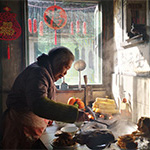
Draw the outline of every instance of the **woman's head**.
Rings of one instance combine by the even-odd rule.
[[[62,47],[57,47],[50,50],[48,54],[48,55],[50,59],[52,69],[55,80],[56,81],[60,78],[64,76],[66,73],[67,75],[68,68],[69,70],[74,60],[74,56],[70,50],[68,48],[64,47],[60,46]]]

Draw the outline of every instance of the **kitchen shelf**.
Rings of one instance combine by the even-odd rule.
[[[144,43],[143,36],[142,34],[135,36],[126,40],[126,41],[121,43],[121,46],[124,48],[128,48],[139,45],[139,44]]]

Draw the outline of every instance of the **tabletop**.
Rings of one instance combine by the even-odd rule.
[[[53,124],[51,126],[47,127],[45,131],[41,137],[40,140],[41,138],[41,140],[48,150],[53,150],[53,147],[51,146],[51,142],[55,137],[56,139],[55,135],[56,131],[57,131],[61,128],[58,126],[57,127],[57,123],[56,125],[54,121]],[[108,148],[105,148],[105,150],[120,150],[118,146],[115,144],[110,144],[112,145]],[[91,150],[85,145],[79,145],[74,149],[79,150]],[[73,125],[74,127],[74,124],[67,124],[71,126]]]

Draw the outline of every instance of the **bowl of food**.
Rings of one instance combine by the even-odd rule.
[[[70,133],[59,131],[61,132],[58,132],[54,135],[58,138],[55,138],[50,142],[51,146],[55,149],[64,149],[73,150],[78,149],[76,148],[80,145],[73,139],[73,137]]]
[[[75,126],[64,126],[66,127],[62,127],[60,130],[63,132],[66,132],[72,134],[70,135],[74,135],[78,132],[76,131],[79,131],[79,128]]]

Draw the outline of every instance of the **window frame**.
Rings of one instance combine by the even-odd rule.
[[[88,2],[97,3],[98,5],[98,15],[99,19],[97,20],[99,20],[98,25],[99,27],[97,33],[98,31],[98,35],[97,38],[98,44],[94,46],[97,47],[99,51],[99,56],[98,56],[100,60],[98,61],[100,61],[99,72],[101,83],[99,83],[91,84],[87,83],[90,88],[100,88],[103,84],[103,78],[102,74],[103,76],[102,69],[102,2],[101,4],[100,0],[83,0],[83,2]],[[27,67],[30,63],[29,46],[29,42],[30,38],[29,40],[28,25],[27,23],[28,19],[28,0],[26,0],[25,7],[24,11],[25,10],[26,10],[25,15],[25,21],[26,19],[25,26],[25,35],[26,39],[25,46],[26,44],[25,53],[26,54],[25,57],[26,65]],[[78,84],[74,85],[69,85],[69,89],[71,89],[78,88]],[[66,0],[64,1],[71,2],[82,2],[79,0]],[[81,88],[85,87],[84,86],[84,84],[81,84]],[[60,2],[63,0],[58,0],[56,1]],[[60,85],[57,85],[58,89]],[[44,0],[42,1],[46,1],[48,0]]]

